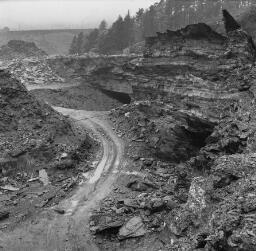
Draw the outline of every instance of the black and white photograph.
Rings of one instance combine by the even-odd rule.
[[[0,0],[0,251],[256,251],[256,0]]]

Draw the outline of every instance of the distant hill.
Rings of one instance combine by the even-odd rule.
[[[30,42],[34,42],[39,48],[45,51],[48,55],[57,54],[67,54],[71,43],[74,36],[75,35],[81,32],[88,34],[90,31],[90,29],[64,29],[62,30],[38,30],[16,31],[4,31],[0,32],[0,46],[7,44],[11,40],[21,40]]]

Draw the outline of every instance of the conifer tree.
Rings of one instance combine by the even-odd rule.
[[[76,54],[77,52],[77,37],[76,34],[73,38],[69,51],[69,54]]]
[[[84,42],[84,33],[82,32],[81,31],[78,35],[76,44],[77,44],[76,48],[76,52],[79,54],[82,54],[84,51],[83,47],[85,46],[83,46]]]
[[[125,17],[123,22],[124,36],[124,48],[129,46],[133,44],[134,42],[134,22],[133,18],[131,18],[129,10],[128,13]]]
[[[100,24],[98,30],[99,28],[99,33],[101,34],[105,32],[107,29],[107,23],[104,19]]]

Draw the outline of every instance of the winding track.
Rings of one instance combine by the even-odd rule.
[[[75,120],[88,130],[89,129],[99,136],[103,146],[103,156],[96,169],[87,182],[79,187],[74,196],[62,202],[61,207],[65,209],[66,215],[58,215],[51,210],[45,211],[33,220],[24,224],[12,232],[6,233],[2,232],[0,235],[0,250],[16,251],[64,251],[68,250],[77,251],[75,250],[91,251],[98,250],[91,239],[89,231],[89,219],[91,211],[96,208],[99,203],[111,190],[122,161],[124,149],[122,141],[118,138],[109,125],[105,120],[101,119],[103,112],[91,112],[80,110],[76,110],[54,107],[58,111],[69,116]]]

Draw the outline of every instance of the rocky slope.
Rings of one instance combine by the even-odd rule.
[[[57,75],[50,67],[47,62],[45,58],[32,57],[32,58],[17,59],[9,60],[3,63],[3,67],[6,67],[22,84],[29,85],[45,85],[55,83],[63,83],[64,79]]]
[[[32,151],[45,144],[49,144],[49,147],[55,147],[54,144],[58,142],[60,137],[64,137],[64,141],[71,137],[70,139],[75,136],[69,124],[66,119],[54,111],[48,106],[38,102],[33,96],[29,94],[23,85],[22,85],[8,73],[4,71],[1,71],[1,125],[0,130],[2,134],[1,140],[4,137],[11,140],[3,141],[1,145],[1,155],[9,154],[14,157],[21,155],[31,149]],[[12,144],[14,140],[15,144]]]
[[[56,203],[65,195],[64,190],[67,192],[77,183],[81,171],[89,169],[87,162],[91,155],[94,144],[92,140],[87,133],[81,130],[65,117],[55,111],[47,105],[36,100],[19,81],[12,77],[8,72],[1,70],[0,74],[0,186],[1,210],[7,210],[11,222],[19,221],[25,215],[33,215],[39,208]],[[3,223],[1,218],[1,228]]]
[[[7,67],[11,69],[17,77],[23,81],[27,79],[32,84],[37,84],[40,80],[42,84],[49,85],[52,83],[59,83],[59,87],[58,90],[36,90],[32,92],[40,99],[42,99],[53,105],[76,109],[104,111],[109,110],[124,104],[130,103],[132,90],[131,86],[125,82],[123,83],[119,81],[121,77],[113,75],[110,76],[104,75],[105,70],[103,68],[107,68],[113,64],[117,66],[123,65],[129,58],[121,56],[107,57],[97,57],[93,58],[85,56],[70,56],[62,57],[59,56],[55,57],[49,57],[43,60],[38,60],[33,64],[34,60],[30,63],[31,67],[27,68],[23,66],[27,60],[19,63],[19,65],[15,62],[8,65]],[[62,82],[69,84],[71,83],[76,85],[68,88],[62,88]],[[35,68],[35,66],[45,65],[47,70],[48,71],[40,70],[42,67]],[[38,73],[34,69],[39,69]],[[41,78],[36,77],[41,74]],[[24,68],[26,69],[25,71],[21,70]],[[99,69],[98,73],[95,72]]]
[[[50,68],[45,59],[47,55],[44,51],[38,48],[34,42],[27,42],[19,40],[12,40],[7,43],[9,44],[3,45],[0,49],[0,54],[1,68],[5,68],[9,70],[22,84],[47,84],[57,82],[63,82],[63,79],[61,78]]]
[[[92,216],[91,229],[96,235],[100,246],[104,249],[129,250],[256,250],[255,210],[254,199],[256,195],[255,184],[255,86],[255,47],[251,37],[241,29],[233,29],[234,25],[227,27],[227,36],[219,35],[204,23],[190,26],[175,32],[168,31],[146,41],[146,57],[131,60],[118,68],[110,66],[106,71],[121,74],[120,81],[128,82],[132,86],[134,98],[140,100],[112,111],[112,119],[117,130],[129,144],[128,152],[129,160],[127,166],[111,196],[102,202],[101,209]],[[135,241],[130,237],[138,237]]]
[[[67,80],[79,82],[91,90],[104,91],[131,97],[134,102],[111,111],[111,118],[119,136],[124,138],[128,145],[126,165],[123,170],[112,194],[102,202],[99,210],[92,216],[90,225],[92,232],[96,234],[96,240],[103,250],[145,250],[256,250],[255,213],[254,198],[256,194],[255,187],[255,93],[256,75],[255,60],[256,50],[252,38],[238,26],[236,22],[225,14],[227,34],[222,36],[203,23],[191,25],[177,31],[168,31],[146,40],[144,56],[120,57],[56,57],[47,59],[47,64],[58,75]],[[57,100],[54,95],[70,97],[75,100],[80,92],[80,86],[74,95],[69,91],[44,94],[51,97],[49,101]],[[117,107],[120,102],[112,104]],[[70,106],[67,101],[64,106]],[[80,107],[77,103],[71,104]],[[83,96],[79,100],[83,102]]]

